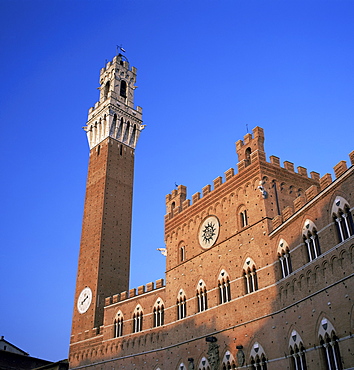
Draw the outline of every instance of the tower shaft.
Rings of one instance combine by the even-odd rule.
[[[100,327],[103,323],[103,315],[105,298],[129,289],[130,252],[134,163],[135,146],[142,128],[141,113],[141,108],[134,109],[133,102],[136,74],[136,68],[129,69],[129,64],[119,54],[100,72],[100,100],[94,107],[89,110],[89,118],[85,129],[90,147],[90,154],[80,249],[78,268],[72,329],[72,341],[76,343],[75,337],[79,334]]]

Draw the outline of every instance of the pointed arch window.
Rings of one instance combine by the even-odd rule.
[[[158,298],[154,306],[153,313],[154,317],[154,321],[153,325],[154,327],[158,327],[164,325],[164,306],[163,302],[161,298]]]
[[[245,209],[243,210],[241,210],[240,215],[240,220],[241,228],[248,226],[247,210]]]
[[[243,271],[244,280],[245,288],[245,293],[248,294],[258,290],[257,272],[256,269],[254,261],[250,258],[247,258],[244,264]]]
[[[337,231],[339,242],[342,242],[347,239],[354,234],[354,229],[353,220],[349,205],[347,201],[343,197],[338,196],[335,201],[332,207],[332,213],[335,223]]]
[[[185,253],[186,253],[185,249],[185,245],[181,245],[183,246],[180,246],[180,251],[179,249],[180,255],[180,262],[183,262],[184,261],[186,257]]]
[[[123,336],[123,315],[121,311],[119,311],[116,316],[114,320],[114,331],[113,335],[114,337],[115,338]]]
[[[282,279],[289,275],[292,271],[292,267],[290,253],[288,245],[282,238],[279,243],[278,250],[278,257],[281,268],[282,275]]]
[[[307,249],[308,258],[309,262],[317,258],[321,253],[319,241],[317,233],[317,230],[313,222],[307,219],[303,228],[303,239]]]
[[[143,313],[142,309],[140,305],[138,305],[135,309],[133,315],[133,333],[136,333],[142,331],[143,323]]]
[[[199,364],[198,370],[210,370],[210,365],[207,358],[206,357],[202,357],[202,358]]]
[[[307,367],[305,353],[305,349],[303,345],[302,340],[299,334],[294,330],[293,329],[289,343],[290,352],[291,358],[292,369],[297,370],[307,370]]]
[[[177,305],[177,320],[183,319],[186,317],[187,313],[186,301],[186,297],[184,291],[181,289],[178,295],[177,300],[176,307]]]
[[[120,89],[120,96],[121,96],[125,98],[127,97],[127,84],[125,80],[121,80]]]
[[[320,344],[322,348],[322,353],[323,359],[326,364],[327,370],[341,370],[343,369],[341,361],[340,348],[339,350],[338,339],[335,333],[335,331],[331,323],[326,319],[326,318],[322,319],[319,331],[319,336]]]
[[[201,312],[207,310],[208,306],[207,305],[207,291],[206,286],[203,280],[200,280],[197,287],[197,291],[196,295],[198,304],[198,312]]]
[[[230,301],[231,299],[231,295],[230,280],[228,275],[225,270],[222,270],[219,275],[218,281],[219,295],[219,300],[220,304],[223,304]]]
[[[222,367],[223,370],[235,369],[237,368],[236,366],[235,359],[231,352],[227,350],[223,358]]]
[[[250,361],[252,370],[267,370],[267,360],[263,349],[261,345],[260,344],[256,342],[253,346],[251,352]]]

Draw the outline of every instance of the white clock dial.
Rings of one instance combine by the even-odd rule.
[[[214,245],[217,239],[219,232],[219,223],[218,219],[214,216],[208,216],[202,223],[199,229],[198,238],[199,238],[199,242],[202,248],[206,249],[212,247],[210,246]]]
[[[83,289],[79,296],[77,303],[77,308],[80,314],[81,313],[82,314],[86,312],[88,309],[91,303],[92,299],[92,292],[90,288],[88,287],[87,287]]]

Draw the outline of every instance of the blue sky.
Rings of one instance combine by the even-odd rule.
[[[0,229],[2,273],[0,316],[0,335],[34,356],[56,361],[67,357],[69,340],[87,169],[88,147],[84,131],[88,110],[98,99],[98,80],[100,68],[115,55],[117,44],[122,44],[130,63],[139,69],[135,103],[143,107],[143,117],[146,128],[140,137],[136,151],[131,279],[131,288],[164,277],[165,259],[155,248],[164,247],[163,226],[166,194],[173,190],[175,183],[188,186],[188,199],[231,167],[236,168],[235,142],[256,126],[264,127],[266,154],[276,156],[324,175],[353,150],[354,84],[354,2],[345,0],[299,1],[184,0],[74,1],[0,0],[1,100],[0,118],[2,138],[0,152],[2,207]]]

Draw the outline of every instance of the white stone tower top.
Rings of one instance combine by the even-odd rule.
[[[129,68],[129,64],[127,60],[123,55],[119,54],[100,71],[100,99],[89,111],[87,124],[84,128],[87,134],[90,150],[109,136],[130,147],[135,148],[140,132],[144,127],[142,124],[142,108],[137,106],[134,110],[134,94],[137,70],[135,67]]]

